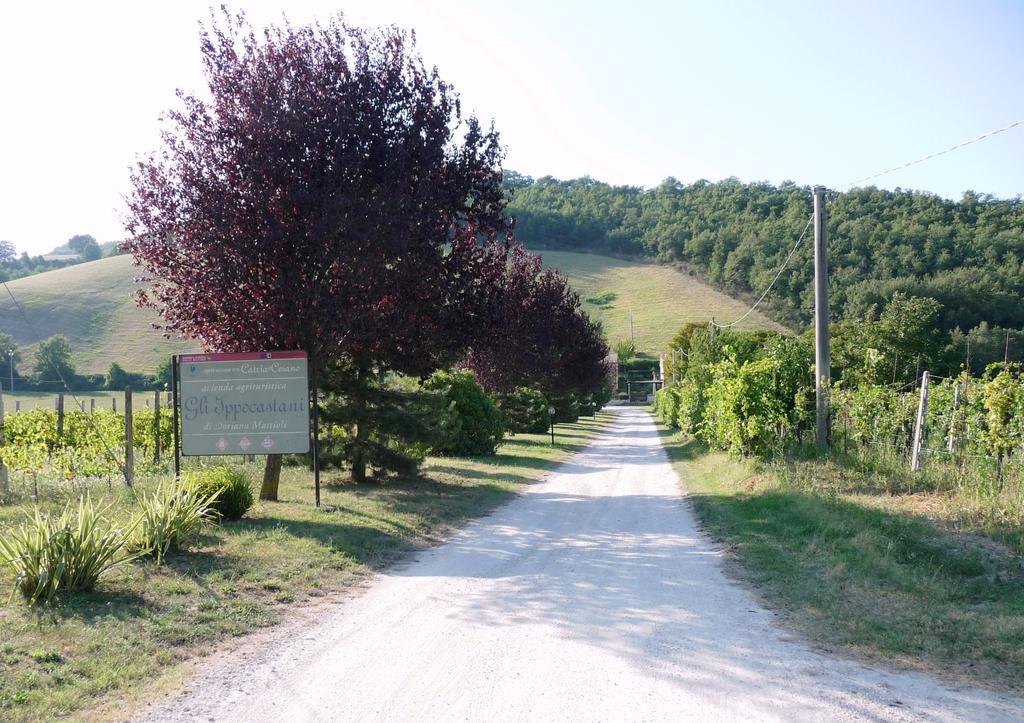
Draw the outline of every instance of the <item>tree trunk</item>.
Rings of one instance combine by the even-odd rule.
[[[366,481],[366,463],[365,458],[361,449],[357,447],[354,456],[352,463],[352,478],[355,483],[360,484],[364,484]]]
[[[269,454],[266,459],[264,475],[260,493],[260,500],[278,501],[278,493],[283,457],[281,454]]]

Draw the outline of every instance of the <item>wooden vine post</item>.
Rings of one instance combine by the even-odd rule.
[[[925,371],[922,376],[920,397],[914,432],[914,438],[911,462],[911,471],[918,471],[921,469],[922,457],[922,450],[924,435],[928,401],[928,392],[930,375],[928,371]]]
[[[125,388],[124,397],[125,401],[124,405],[125,445],[124,480],[127,486],[132,488],[134,479],[134,451],[133,438],[132,391],[130,386]]]
[[[947,442],[947,449],[949,453],[956,453],[957,437],[958,416],[961,388],[963,382],[958,381],[954,388],[954,395],[952,405],[948,439]]]
[[[0,458],[0,495],[5,495],[9,488],[8,468]],[[3,447],[5,443],[4,420],[4,415],[3,392],[2,383],[0,383],[0,447]]]
[[[161,449],[160,428],[161,404],[161,392],[158,390],[154,392],[154,462],[159,462]]]

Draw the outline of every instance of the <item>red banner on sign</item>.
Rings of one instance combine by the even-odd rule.
[[[230,361],[246,361],[269,360],[307,358],[307,352],[296,350],[292,351],[263,352],[251,353],[221,353],[199,354],[187,354],[178,356],[180,363],[219,362]]]

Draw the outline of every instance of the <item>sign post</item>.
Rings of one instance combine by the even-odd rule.
[[[308,355],[303,351],[179,355],[172,359],[172,396],[174,401],[175,473],[180,474],[179,452],[183,456],[305,454],[313,450],[316,481],[320,482],[316,445],[316,400],[313,396],[313,436],[310,427],[310,388]],[[319,483],[315,495],[319,506]]]
[[[311,373],[312,381],[310,395],[312,406],[312,460],[314,476],[315,498],[315,504],[318,509],[320,507],[321,485],[319,455],[319,414],[318,410],[319,396],[315,368],[314,366]]]
[[[172,362],[171,385],[172,409],[172,427],[174,454],[174,467],[176,480],[180,477],[180,450],[179,427],[179,400],[178,378],[179,372],[177,355],[172,355]]]

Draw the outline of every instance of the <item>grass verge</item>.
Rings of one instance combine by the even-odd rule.
[[[825,648],[929,672],[949,680],[1016,692],[1024,691],[1024,570],[1019,552],[989,536],[959,529],[950,517],[952,506],[942,503],[943,492],[906,491],[892,495],[875,487],[842,483],[852,479],[836,461],[794,460],[776,464],[736,461],[661,427],[667,451],[705,530],[732,553],[740,577],[753,585],[769,607],[781,611],[787,623]]]
[[[102,707],[103,716],[123,718],[142,695],[181,674],[181,663],[210,651],[217,642],[277,623],[289,616],[290,606],[345,589],[417,549],[433,544],[467,521],[487,513],[516,494],[523,486],[538,481],[586,444],[609,420],[611,415],[601,414],[573,425],[558,425],[556,446],[544,435],[518,435],[507,440],[492,458],[430,458],[418,480],[379,486],[334,485],[326,475],[321,509],[313,507],[312,479],[307,469],[285,469],[278,503],[257,503],[246,519],[209,528],[185,551],[168,557],[163,567],[138,561],[102,579],[94,592],[72,597],[51,608],[29,610],[18,597],[0,608],[0,719],[7,721],[45,720],[67,715],[86,716]],[[82,488],[43,484],[43,507],[55,510]],[[94,498],[115,502],[127,514],[132,501],[122,490],[98,484],[91,488]],[[0,505],[0,528],[21,519],[24,504]]]

